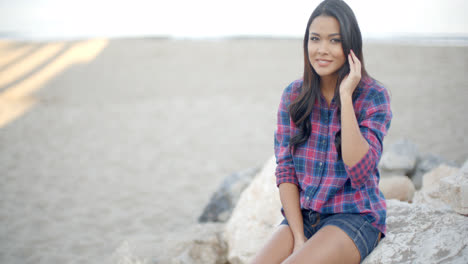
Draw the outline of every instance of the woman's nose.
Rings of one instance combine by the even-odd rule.
[[[328,46],[326,41],[321,41],[319,44],[317,52],[320,54],[327,54],[328,52]]]

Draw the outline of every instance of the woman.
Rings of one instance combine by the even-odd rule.
[[[384,197],[378,188],[379,172],[377,167],[382,151],[382,141],[390,126],[392,115],[387,90],[368,75],[363,64],[362,41],[360,30],[353,12],[347,4],[339,0],[324,0],[313,12],[308,22],[304,39],[304,71],[303,78],[292,83],[284,90],[278,112],[278,122],[275,134],[275,153],[277,161],[276,176],[285,219],[266,245],[254,258],[252,263],[359,263],[375,248],[386,230],[386,206]]]

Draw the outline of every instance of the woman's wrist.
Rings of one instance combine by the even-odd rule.
[[[350,92],[344,91],[340,91],[340,99],[341,99],[340,101],[342,102],[346,100],[350,100],[350,98],[352,102],[352,94],[348,93]]]
[[[298,217],[295,217],[291,215],[290,218],[290,220],[288,219],[289,224],[291,231],[293,235],[294,240],[299,240],[304,237],[304,232],[302,216]]]
[[[302,241],[302,243],[305,239],[305,236],[303,231],[302,233],[293,233],[294,241]]]

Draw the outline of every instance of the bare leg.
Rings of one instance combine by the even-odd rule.
[[[298,251],[285,260],[282,264],[323,263],[348,263],[352,264],[360,262],[360,253],[353,241],[343,230],[335,226],[328,225],[322,228],[306,242],[303,248]]]
[[[288,225],[280,225],[276,231],[275,231],[270,239],[267,243],[257,254],[250,263],[253,264],[273,264],[280,263],[288,257],[292,253],[294,240],[293,239],[293,235]]]

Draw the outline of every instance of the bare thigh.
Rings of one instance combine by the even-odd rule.
[[[328,225],[321,229],[309,239],[301,249],[292,255],[282,263],[287,264],[293,263],[295,264],[308,263],[306,264],[315,263],[348,263],[352,264],[360,262],[360,254],[358,249],[351,238],[342,230],[336,226]]]
[[[250,263],[253,264],[272,264],[281,263],[292,253],[293,247],[293,235],[288,225],[280,225],[263,248],[260,250]]]

